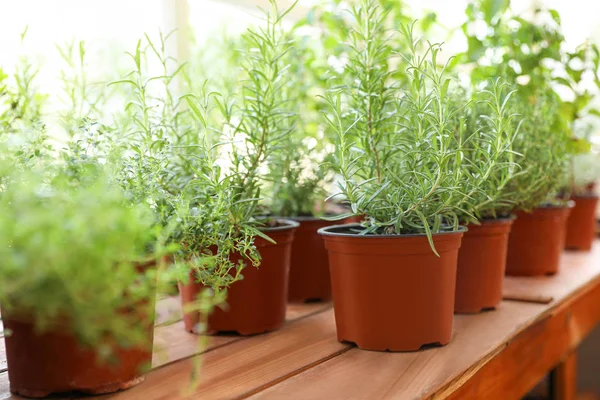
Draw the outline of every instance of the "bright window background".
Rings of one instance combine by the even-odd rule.
[[[57,78],[64,65],[54,45],[74,40],[84,40],[89,48],[88,68],[91,74],[105,77],[116,78],[120,72],[126,71],[124,51],[134,49],[137,41],[145,32],[155,38],[159,31],[166,32],[185,26],[188,20],[198,45],[213,41],[225,32],[238,33],[257,20],[259,13],[257,6],[268,8],[268,0],[19,0],[3,2],[1,10],[3,19],[0,28],[0,67],[10,72],[21,55],[26,54],[33,57],[34,62],[42,66],[38,81],[43,91],[54,93],[61,88]],[[569,47],[574,47],[588,38],[595,39],[600,37],[599,26],[595,23],[600,10],[600,3],[587,0],[512,0],[513,9],[527,11],[539,4],[557,9],[562,17],[564,31]],[[464,20],[464,10],[469,0],[406,0],[416,16],[427,10],[434,10],[438,15],[438,20],[447,28],[458,27]],[[184,60],[190,53],[191,40],[188,30],[179,30],[178,39],[173,43],[172,53]],[[320,0],[301,0],[289,17],[293,20],[302,17],[310,6]],[[444,47],[449,52],[464,50],[464,43],[454,39]],[[28,26],[25,42],[21,44],[20,33]],[[292,3],[288,0],[278,0],[281,8]]]

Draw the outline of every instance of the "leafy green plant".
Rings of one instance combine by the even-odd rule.
[[[478,220],[482,220],[508,216],[515,206],[514,197],[510,184],[520,172],[521,155],[513,151],[513,146],[519,135],[520,121],[518,117],[510,108],[510,101],[515,92],[508,90],[508,86],[497,79],[488,83],[486,88],[476,93],[462,112],[456,115],[456,130],[462,142],[458,151],[462,150],[464,158],[462,167],[468,176],[466,180],[469,184],[467,199],[472,208],[469,212],[458,218],[463,222],[469,220],[470,215],[474,215]],[[458,102],[465,102],[465,94],[459,90]]]
[[[573,140],[572,130],[573,122],[588,100],[586,93],[578,93],[574,88],[582,77],[567,70],[569,79],[555,75],[555,68],[568,62],[563,46],[564,38],[561,29],[561,20],[557,10],[537,8],[531,20],[515,14],[510,7],[510,1],[496,1],[478,0],[470,3],[466,10],[467,20],[461,27],[468,41],[468,51],[460,57],[472,67],[471,78],[473,83],[499,76],[514,84],[517,92],[509,102],[512,113],[519,114],[523,121],[517,138],[514,144],[514,151],[522,156],[519,162],[521,169],[516,178],[507,186],[516,208],[530,210],[544,203],[556,203],[555,195],[564,181],[568,153],[580,151],[584,143]],[[571,85],[576,98],[572,103],[564,101],[557,92],[558,83]]]
[[[153,227],[153,216],[147,206],[131,205],[120,190],[110,183],[106,174],[91,176],[79,185],[71,185],[71,177],[42,170],[33,169],[25,172],[11,172],[6,178],[0,197],[0,209],[5,217],[0,232],[0,252],[4,260],[0,269],[0,300],[3,310],[3,316],[33,322],[37,331],[44,332],[66,325],[84,346],[97,346],[102,355],[110,355],[111,346],[139,344],[145,339],[144,330],[153,315],[154,299],[159,270],[155,267],[140,273],[137,268],[140,264],[159,257],[149,249],[162,249],[156,243],[159,234]],[[114,343],[105,341],[107,335],[115,339]],[[141,310],[133,313],[123,311],[130,309]]]
[[[215,105],[217,93],[205,93],[204,86],[200,86],[201,93],[178,96],[175,92],[176,82],[190,84],[190,79],[183,79],[186,66],[167,56],[166,48],[169,35],[161,35],[158,44],[154,44],[148,36],[137,44],[136,52],[129,54],[134,64],[134,70],[118,83],[130,86],[133,98],[126,107],[134,123],[125,142],[125,155],[118,179],[134,200],[152,204],[163,226],[169,226],[170,239],[181,246],[174,256],[173,272],[178,280],[186,282],[191,270],[199,281],[213,290],[212,306],[223,303],[227,287],[240,278],[244,263],[235,264],[229,259],[232,253],[244,254],[251,263],[258,264],[258,256],[253,244],[254,237],[258,234],[251,216],[257,200],[242,201],[236,196],[237,188],[231,184],[232,177],[222,173],[217,160],[219,155],[218,136],[207,125],[208,116]],[[149,76],[146,67],[150,57],[161,66],[161,75]],[[197,302],[194,307],[205,307]]]
[[[352,42],[345,80],[346,84],[327,97],[332,109],[331,114],[324,114],[331,128],[338,136],[338,151],[333,167],[341,177],[340,192],[347,198],[353,213],[366,216],[363,233],[388,233],[393,234],[426,233],[430,240],[432,234],[447,230],[457,230],[459,226],[459,214],[474,218],[467,193],[469,175],[463,170],[464,150],[460,136],[455,135],[453,122],[465,106],[452,103],[448,91],[451,81],[437,62],[440,49],[438,44],[428,44],[423,55],[419,52],[420,41],[413,39],[413,25],[405,26],[402,30],[404,45],[411,52],[404,59],[409,86],[401,88],[390,79],[393,73],[388,65],[390,56],[397,53],[388,40],[390,34],[382,22],[386,14],[372,1],[366,0],[352,10],[357,22],[350,35]]]
[[[35,83],[37,72],[31,63],[22,58],[13,75],[9,77],[0,68],[0,141],[3,147],[3,156],[10,158],[17,168],[26,168],[44,161],[51,154],[51,147],[48,143],[48,136],[46,127],[42,120],[42,111],[46,96],[39,92]]]
[[[232,184],[238,191],[237,199],[246,201],[259,198],[267,180],[277,188],[282,179],[298,179],[298,169],[290,152],[300,136],[293,134],[297,117],[290,99],[291,81],[289,58],[293,42],[283,29],[282,20],[292,8],[280,12],[275,1],[271,1],[272,11],[266,14],[266,25],[249,29],[242,37],[243,45],[242,70],[239,92],[236,99],[218,102],[220,110],[224,119],[223,142],[229,145],[222,150],[229,158],[229,174]],[[284,168],[294,168],[294,172],[288,172]],[[279,196],[275,191],[273,198]]]
[[[589,186],[594,184],[600,177],[600,158],[598,155],[598,149],[591,145],[591,139],[597,128],[596,124],[588,118],[577,121],[576,128],[577,137],[582,142],[590,144],[588,151],[571,154],[569,173],[567,177],[568,181],[564,183],[563,190],[565,194],[583,195],[590,194],[594,190]]]
[[[548,89],[531,95],[520,94],[513,96],[511,103],[512,110],[522,116],[521,133],[514,142],[514,149],[517,153],[522,155],[519,162],[522,170],[509,185],[511,196],[517,209],[530,210],[545,204],[562,204],[562,200],[556,198],[557,193],[565,181],[569,156],[569,134],[565,131],[557,130],[555,122],[561,102],[553,91]]]
[[[319,112],[324,108],[324,103],[316,96],[324,94],[326,84],[325,73],[315,53],[314,40],[300,36],[294,30],[285,33],[282,27],[278,27],[283,42],[278,52],[283,55],[280,69],[285,70],[285,79],[274,93],[279,96],[282,107],[288,110],[290,130],[284,136],[279,147],[268,160],[269,173],[267,177],[266,198],[269,210],[275,216],[314,216],[321,212],[326,194],[326,188],[331,182],[333,177],[330,171],[322,164],[329,158],[328,154],[331,150],[331,139],[326,135]],[[264,38],[268,40],[277,40],[274,38]]]
[[[467,20],[461,27],[468,43],[468,51],[460,56],[463,62],[474,63],[471,78],[475,83],[499,76],[512,83],[516,82],[520,85],[519,92],[535,93],[540,86],[544,87],[551,81],[552,65],[548,61],[560,62],[562,57],[561,47],[564,39],[561,29],[560,16],[556,10],[536,8],[534,17],[527,19],[514,13],[510,7],[510,1],[500,0],[476,0],[469,3],[466,10]]]
[[[578,195],[586,194],[590,192],[588,187],[596,182],[600,177],[600,158],[598,154],[593,152],[574,155],[571,162],[572,166],[571,190],[573,194]]]

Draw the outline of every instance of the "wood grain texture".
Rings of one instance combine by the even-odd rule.
[[[366,351],[355,348],[343,354],[261,392],[251,398],[256,399],[419,399],[433,395],[435,391],[483,358],[492,356],[503,349],[507,339],[515,335],[543,310],[543,306],[525,303],[503,302],[497,311],[484,313],[479,315],[455,315],[453,340],[448,346],[410,353],[397,353]]]
[[[515,277],[509,276],[505,277],[503,289],[503,298],[507,300],[516,300],[540,303],[548,303],[561,301],[571,294],[575,292],[580,288],[586,285],[600,274],[600,240],[596,239],[590,252],[582,252],[564,251],[561,257],[561,264],[558,273],[553,276],[531,277]]]
[[[555,398],[551,400],[577,400],[577,354],[575,350],[569,354],[557,367],[553,372],[553,389]]]
[[[332,323],[333,311],[329,309],[285,325],[280,330],[234,342],[206,353],[203,357],[202,379],[198,388],[189,394],[184,392],[189,386],[190,375],[193,367],[193,360],[187,359],[152,371],[148,375],[145,383],[120,394],[103,397],[122,400],[133,399],[181,399],[185,398],[218,399],[239,398],[290,376],[309,367],[350,349],[348,345],[340,344],[335,338],[335,329]]]
[[[542,377],[575,349],[583,339],[600,321],[600,286],[596,279],[595,284],[587,286],[574,296],[557,307],[548,310],[533,324],[509,343],[505,350],[484,365],[468,380],[463,385],[451,387],[447,391],[451,399],[505,399],[520,398],[538,382]]]
[[[199,336],[184,331],[182,320],[172,324],[156,327],[153,360],[153,369],[183,359],[189,359],[198,353]],[[331,309],[331,303],[313,303],[309,304],[301,304],[289,305],[286,314],[286,319],[288,323],[301,320],[315,314]],[[247,340],[252,337],[228,336],[213,336],[208,338],[209,342],[205,351],[209,352],[233,342]],[[7,372],[0,373],[0,400],[9,399],[23,399],[20,397],[11,395],[9,391]],[[173,298],[166,301],[162,299],[157,301],[157,312],[167,310],[173,306]],[[4,341],[2,340],[0,354],[0,366],[7,361],[4,351]],[[67,396],[66,398],[77,398],[74,396]],[[178,389],[174,389],[174,393],[178,393]],[[52,397],[56,399],[63,397]]]
[[[210,337],[207,351],[202,358],[204,365],[200,386],[192,392],[186,392],[196,354],[198,337],[184,331],[181,322],[157,326],[154,367],[142,385],[121,393],[102,397],[116,400],[201,398],[206,399],[252,398],[281,399],[442,399],[504,399],[520,398],[552,368],[567,359],[587,334],[600,322],[600,240],[595,243],[592,253],[565,253],[562,258],[560,272],[552,277],[528,278],[506,278],[506,293],[513,293],[518,301],[504,301],[497,310],[476,315],[455,315],[453,339],[449,345],[413,353],[391,353],[364,351],[336,341],[333,311],[330,304],[293,305],[288,308],[288,321],[280,331],[249,337],[225,336]],[[161,322],[178,319],[170,310],[179,310],[178,297],[157,302],[157,318]],[[0,399],[9,398],[6,373],[0,373]]]
[[[200,337],[185,331],[182,320],[174,324],[157,327],[155,331],[155,337],[152,367],[154,368],[168,364],[181,359],[193,356],[198,353],[200,341]],[[332,307],[327,303],[313,303],[311,304],[301,304],[289,305],[286,314],[286,321],[294,321],[324,310]],[[247,339],[245,337],[234,335],[209,336],[206,351],[209,351],[235,341]]]

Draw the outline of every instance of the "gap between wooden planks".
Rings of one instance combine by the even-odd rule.
[[[153,368],[157,368],[180,360],[192,357],[198,353],[198,336],[189,333],[184,330],[181,316],[179,298],[175,296],[158,300],[157,304],[154,353],[153,358]],[[286,316],[288,323],[294,322],[331,308],[330,303],[313,303],[309,304],[288,305]],[[248,339],[250,337],[230,336],[211,336],[205,352],[209,352],[231,343]],[[9,390],[7,373],[3,371],[0,375],[0,400],[11,399],[22,399],[20,397],[10,394]],[[1,344],[0,353],[0,361],[6,363],[6,357],[4,349],[4,340],[0,340]],[[70,400],[76,396],[69,396]],[[180,321],[172,323],[175,319]]]
[[[586,302],[587,306],[578,308],[581,315],[577,324],[555,328],[558,333],[570,332],[571,346],[575,346],[600,320],[600,298],[596,307],[590,297],[590,290],[600,290],[600,255],[597,242],[592,253],[567,254],[561,266],[561,273],[549,278],[529,278],[528,284],[530,292],[549,293],[555,298],[553,304],[539,304],[527,302],[503,302],[498,310],[478,315],[456,315],[453,341],[446,347],[431,349],[415,353],[385,353],[371,352],[354,349],[257,393],[253,398],[298,399],[345,399],[396,398],[403,399],[444,398],[466,382],[471,382],[473,386],[481,385],[482,380],[470,380],[480,369],[506,352],[513,341],[544,324],[560,311],[560,307],[578,300]],[[495,397],[488,391],[484,397],[456,397],[457,399],[470,398],[508,399],[512,397]],[[523,362],[518,353],[512,362]],[[546,371],[554,365],[546,363],[542,366]],[[504,365],[505,370],[511,368],[510,363]],[[497,369],[494,374],[501,374],[502,369]],[[493,375],[489,375],[490,382],[494,382]],[[586,309],[591,315],[585,314]]]
[[[450,399],[509,398],[521,396],[534,386],[549,370],[557,366],[568,368],[569,362],[573,362],[573,353],[581,342],[600,321],[600,282],[592,285],[588,285],[579,292],[546,313],[548,317],[531,326],[508,345],[507,349],[477,371],[473,379],[466,381],[463,385],[453,388]],[[563,385],[562,390],[575,383],[568,381],[568,376],[559,376]],[[476,383],[486,381],[486,385]],[[571,389],[571,395],[575,392]]]
[[[372,398],[379,393],[380,397],[419,398],[436,395],[439,389],[467,381],[481,368],[505,350],[520,332],[548,317],[550,306],[505,301],[498,311],[472,316],[456,316],[454,339],[450,345],[417,353],[387,353],[365,352],[336,342],[332,310],[313,314],[303,320],[285,327],[281,331],[233,342],[226,337],[215,337],[226,342],[211,343],[211,351],[205,355],[204,383],[189,398],[230,398],[251,396],[273,398]],[[187,385],[192,360],[172,361],[193,356],[197,338],[173,327],[174,336],[182,338],[181,352],[171,351],[164,360],[155,360],[155,366],[173,363],[150,373],[147,382],[129,391],[109,397],[119,398],[170,399],[182,398],[181,389]],[[600,256],[595,245],[595,251],[589,254],[565,255],[561,267],[561,273],[548,279],[528,278],[529,290],[550,292],[554,298],[554,305],[570,297],[587,285],[595,284],[600,268]],[[177,341],[169,338],[170,345],[175,350]],[[309,342],[302,341],[308,334]],[[342,397],[335,397],[341,393],[347,393]],[[290,337],[303,343],[297,344]]]
[[[104,397],[118,400],[135,399],[178,399],[182,398],[225,399],[243,397],[263,386],[292,375],[297,371],[308,366],[316,364],[348,350],[351,346],[339,343],[336,339],[331,305],[321,305],[320,309],[283,326],[279,331],[244,338],[214,349],[203,355],[203,365],[200,385],[192,392],[186,393],[185,390],[189,388],[190,376],[193,366],[193,360],[189,358],[155,369],[148,374],[145,383],[122,393]]]

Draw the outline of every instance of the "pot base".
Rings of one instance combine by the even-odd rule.
[[[440,341],[436,342],[421,344],[403,344],[402,347],[396,348],[392,346],[377,346],[360,344],[360,343],[348,340],[342,339],[337,340],[342,343],[346,343],[356,345],[359,349],[363,350],[383,352],[415,352],[426,349],[433,348],[442,347],[449,344],[450,340],[441,342]]]
[[[75,392],[54,392],[42,390],[38,390],[23,388],[18,388],[10,387],[11,392],[20,396],[30,398],[44,398],[50,396],[51,394],[66,393],[82,393],[90,395],[100,395],[113,393],[133,387],[145,381],[145,376],[139,376],[127,381],[114,383],[101,386],[94,388],[90,388],[83,390],[78,390]]]
[[[361,235],[351,232],[352,224],[321,229],[329,254],[337,337],[339,341],[352,342],[362,349],[380,351],[415,351],[435,345],[446,345],[452,340],[452,333],[457,256],[464,230],[432,235],[439,257],[433,252],[426,235]]]
[[[478,314],[487,312],[494,311],[497,309],[497,305],[492,305],[494,306],[485,306],[469,308],[459,308],[455,307],[455,314]]]
[[[562,250],[565,246],[567,219],[571,211],[572,203],[568,206],[562,207],[540,207],[529,213],[521,211],[516,212],[517,218],[514,223],[509,238],[506,271],[507,276],[536,276],[553,275],[558,272]]]

